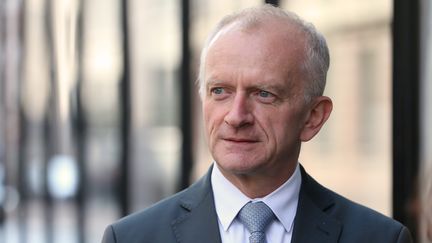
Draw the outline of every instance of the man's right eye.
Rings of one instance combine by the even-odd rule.
[[[211,91],[212,95],[213,94],[219,95],[224,93],[224,89],[220,87],[215,87],[217,88],[212,88]]]

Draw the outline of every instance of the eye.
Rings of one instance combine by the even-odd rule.
[[[272,103],[276,100],[276,96],[272,93],[267,91],[261,90],[260,90],[256,92],[256,95],[257,99],[263,103],[268,103],[266,104]]]
[[[215,100],[222,100],[228,97],[229,95],[229,93],[227,89],[222,87],[212,87],[214,88],[210,88],[210,96]]]
[[[258,95],[263,98],[267,98],[272,96],[272,94],[266,91],[260,91],[259,90]]]
[[[224,93],[224,89],[220,87],[216,87],[214,88],[213,88],[210,90],[212,94],[219,95],[223,94]]]

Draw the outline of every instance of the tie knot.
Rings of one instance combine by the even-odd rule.
[[[238,216],[240,220],[251,233],[258,232],[264,232],[269,223],[275,219],[275,216],[272,210],[263,202],[249,202],[241,209]]]

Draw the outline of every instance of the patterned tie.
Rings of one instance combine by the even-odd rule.
[[[245,226],[251,234],[249,238],[250,243],[266,243],[265,230],[269,223],[275,219],[275,216],[271,209],[263,202],[257,202],[255,203],[249,202],[241,209],[238,215],[239,219]]]

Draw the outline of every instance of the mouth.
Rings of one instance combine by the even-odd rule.
[[[258,143],[259,141],[255,139],[243,138],[222,138],[223,141],[226,141],[231,143],[244,144]]]

